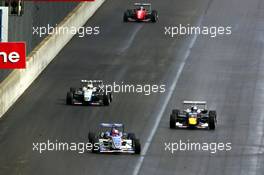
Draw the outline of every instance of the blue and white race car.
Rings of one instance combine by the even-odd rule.
[[[134,133],[125,133],[124,130],[124,125],[119,123],[101,123],[100,126],[100,130],[98,134],[96,134],[93,132],[89,132],[88,136],[89,142],[93,144],[94,145],[92,151],[94,153],[123,153],[140,154],[141,150],[141,146],[139,141],[140,140],[136,138]]]
[[[205,101],[183,101],[183,110],[181,111],[177,109],[172,110],[172,112],[170,116],[170,127],[171,129],[180,128],[192,128],[207,129],[214,130],[216,126],[217,120],[217,115],[216,111],[212,110],[208,111],[207,106],[207,102]]]

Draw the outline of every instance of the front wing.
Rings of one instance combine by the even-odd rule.
[[[199,123],[198,125],[194,126],[189,126],[178,122],[177,121],[175,125],[177,129],[178,128],[189,128],[193,127],[191,128],[204,129],[208,129],[209,127],[208,123]]]
[[[109,150],[105,149],[105,150],[100,149],[99,152],[100,153],[123,153],[134,154],[135,152],[135,151],[131,149],[131,150],[128,149],[124,150],[126,149],[116,150],[111,150],[107,149]]]
[[[101,153],[125,153],[134,154],[135,152],[134,148],[132,147],[132,143],[127,143],[127,144],[123,146],[122,145],[120,149],[113,149],[104,145],[103,142],[104,141],[106,141],[106,139],[103,139],[99,141],[100,143],[99,149],[98,152]],[[129,142],[128,140],[127,142]]]
[[[129,16],[128,21],[133,22],[149,22],[152,20],[149,18],[145,19],[141,20],[142,19],[133,18],[130,17]]]
[[[103,102],[99,100],[100,101],[87,101],[81,100],[73,99],[73,105],[102,105],[103,103]]]

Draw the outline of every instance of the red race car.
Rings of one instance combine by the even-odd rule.
[[[133,9],[128,9],[124,14],[123,21],[126,22],[134,21],[137,22],[151,22],[155,23],[158,19],[158,15],[156,10],[152,10],[151,5],[150,3],[136,3],[134,4],[135,8]]]

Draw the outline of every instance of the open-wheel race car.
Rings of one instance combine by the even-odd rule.
[[[172,112],[170,116],[170,127],[171,129],[178,128],[194,128],[207,129],[214,130],[216,126],[217,120],[217,115],[216,111],[210,110],[209,112],[207,109],[207,105],[206,101],[183,101],[183,110],[181,111],[177,109],[172,110]]]
[[[136,6],[132,9],[129,9],[125,11],[123,18],[123,21],[126,22],[153,22],[153,23],[157,22],[158,18],[158,14],[156,10],[152,10],[152,7],[150,3],[135,3],[134,6]]]
[[[141,150],[141,146],[139,141],[136,137],[134,133],[126,133],[124,130],[124,124],[118,123],[101,123],[100,126],[100,130],[98,134],[96,134],[93,132],[89,132],[88,137],[90,143],[94,145],[92,149],[93,154],[94,153],[125,153],[136,154],[140,154]]]
[[[112,93],[107,91],[104,85],[102,80],[81,80],[81,84],[79,88],[73,88],[71,87],[69,92],[67,92],[66,100],[66,104],[71,105],[103,105],[107,106],[111,103],[113,98]]]

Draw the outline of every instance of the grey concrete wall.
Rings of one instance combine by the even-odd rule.
[[[11,72],[0,84],[0,118],[16,101],[31,84],[56,56],[71,39],[75,35],[69,32],[70,33],[56,33],[51,35],[38,45],[38,47],[32,53],[28,55],[27,60],[27,69],[18,69]],[[93,3],[80,3],[76,9],[66,18],[61,22],[59,26],[68,28],[73,27],[78,28],[84,25],[87,21],[97,10],[104,2],[106,0],[98,0]]]
[[[27,54],[29,54],[37,44],[41,42],[45,37],[39,37],[36,35],[32,35],[33,31],[32,27],[43,26],[47,26],[48,23],[53,26],[59,23],[70,11],[74,9],[78,3],[62,2],[56,2],[52,3],[44,2],[25,2],[25,10],[23,16],[19,17],[20,16],[9,16],[9,41],[25,41],[27,44]],[[11,70],[0,70],[0,82],[9,74]]]

